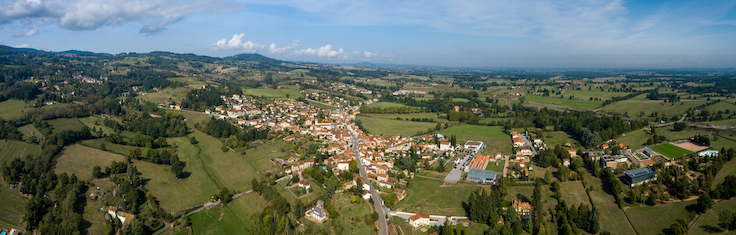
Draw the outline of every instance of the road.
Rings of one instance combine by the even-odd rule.
[[[373,199],[375,211],[378,213],[379,221],[379,235],[388,235],[388,231],[386,219],[386,209],[384,208],[382,199],[373,185],[374,184],[370,184],[370,192]],[[361,176],[365,182],[370,182],[368,179],[365,167],[363,165],[359,155],[359,141],[356,134],[350,125],[347,125],[353,141],[353,148],[358,166]],[[344,118],[345,122],[343,123],[347,123],[347,118]]]

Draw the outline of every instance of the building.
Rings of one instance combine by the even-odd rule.
[[[472,169],[468,171],[466,178],[469,180],[483,184],[495,184],[495,182],[496,172],[492,170],[486,170]]]
[[[698,153],[698,156],[702,157],[706,156],[713,157],[717,157],[719,153],[719,151],[711,150],[707,150],[709,151],[703,151]]]
[[[516,211],[518,216],[529,216],[531,212],[532,208],[532,207],[529,202],[522,202],[518,200],[513,200],[512,202],[512,206]]]
[[[327,214],[324,209],[324,202],[325,201],[319,200],[315,206],[306,212],[306,216],[311,217],[321,222],[325,220],[327,218]]]
[[[484,144],[483,142],[479,141],[467,141],[465,145],[464,144],[464,149],[467,150],[479,151],[483,148]]]
[[[426,226],[430,224],[431,220],[430,221],[430,216],[429,214],[421,213],[417,213],[409,218],[409,223],[414,227]]]
[[[452,145],[451,146],[450,142],[444,142],[444,141],[440,143],[440,151],[454,151]]]
[[[520,150],[521,154],[525,156],[529,156],[534,155],[534,154],[533,150],[529,147],[524,147],[520,148]]]
[[[472,160],[470,164],[467,168],[467,170],[474,169],[484,170],[487,165],[487,164],[491,157],[490,155],[476,155],[474,159]]]
[[[600,157],[601,161],[602,167],[609,167],[614,170],[618,167],[619,163],[627,163],[629,162],[627,158],[621,155],[617,155],[613,156],[609,155],[604,155]]]
[[[119,219],[124,225],[126,222],[126,220],[129,224],[135,217],[136,216],[131,214],[118,210],[120,209],[114,206],[109,206],[108,210],[108,214],[110,214],[111,218],[115,218]]]
[[[520,137],[513,137],[513,144],[515,147],[519,147],[523,145],[524,145],[524,140]]]
[[[624,176],[622,177],[622,181],[632,187],[646,183],[657,179],[655,173],[650,167],[646,167],[636,169],[627,171],[624,172]]]

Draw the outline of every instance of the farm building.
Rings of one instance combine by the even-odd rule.
[[[647,167],[635,169],[633,170],[625,171],[622,178],[623,182],[631,186],[631,187],[655,180],[656,180],[656,175],[653,170]]]
[[[491,184],[495,184],[495,182],[496,172],[492,170],[488,170],[470,169],[467,174],[467,179],[476,182],[483,184],[489,183]]]

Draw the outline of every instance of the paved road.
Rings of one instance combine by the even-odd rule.
[[[383,205],[383,201],[377,191],[372,184],[368,184],[370,185],[370,192],[373,199],[375,210],[378,214],[379,220],[379,235],[388,235],[388,231],[386,219],[386,210]],[[352,138],[353,144],[353,148],[360,173],[361,176],[365,182],[370,182],[368,179],[365,168],[363,165],[359,155],[359,141],[356,134],[350,126],[351,125],[347,125]]]

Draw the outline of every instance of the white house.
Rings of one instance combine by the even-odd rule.
[[[409,223],[414,227],[426,226],[430,224],[431,220],[430,221],[430,216],[429,214],[421,213],[417,213],[409,218]]]

